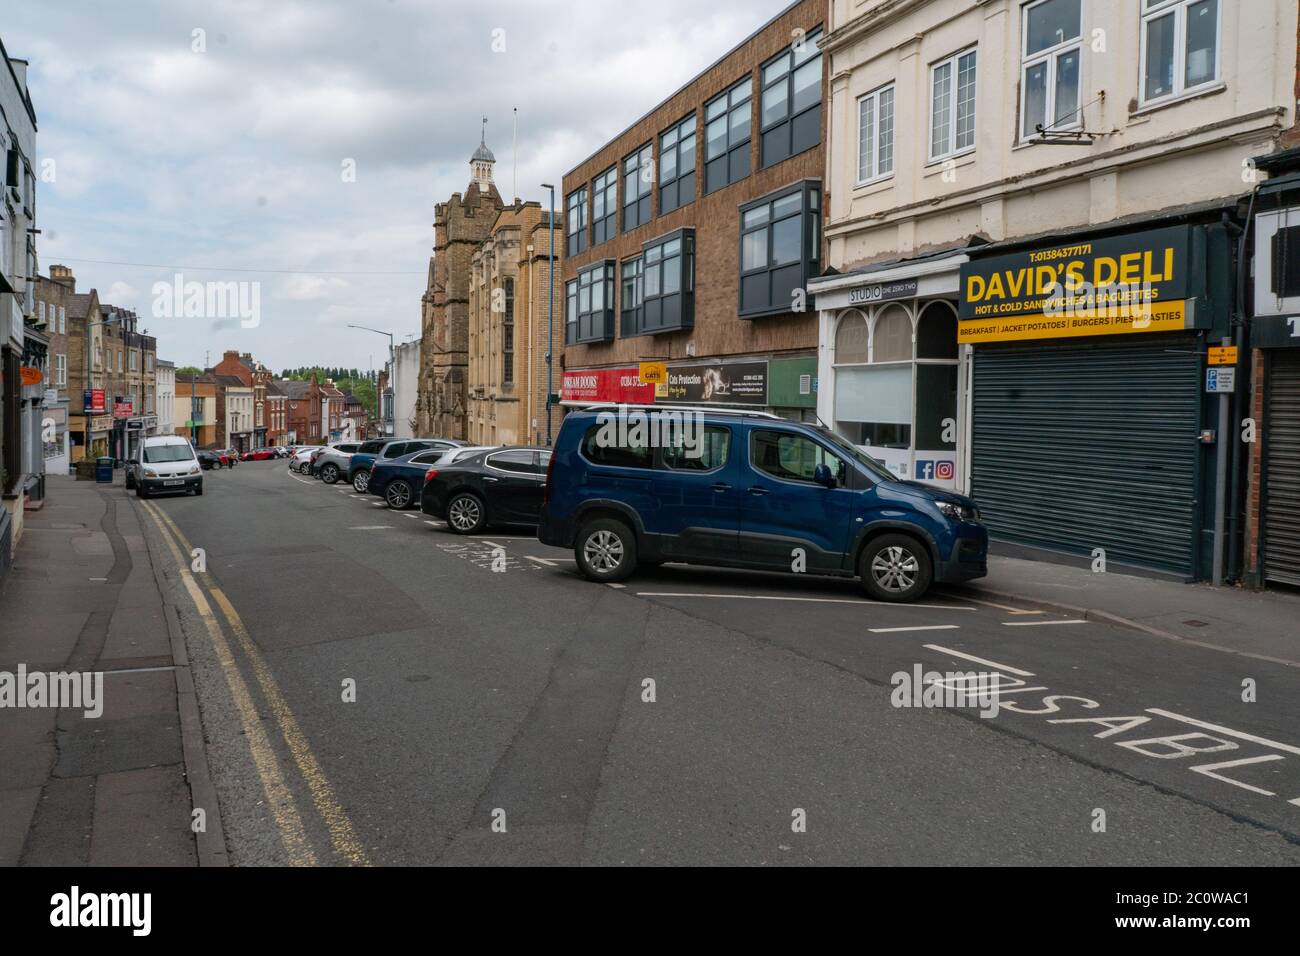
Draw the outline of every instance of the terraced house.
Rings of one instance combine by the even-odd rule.
[[[568,406],[602,402],[713,403],[770,410],[793,419],[811,418],[815,408],[817,318],[806,288],[822,269],[825,62],[820,47],[825,27],[827,3],[803,0],[787,8],[564,176],[564,351],[560,398]],[[666,382],[644,381],[642,361],[666,365]]]

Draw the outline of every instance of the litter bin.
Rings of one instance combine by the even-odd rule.
[[[96,482],[103,483],[112,483],[114,464],[113,458],[109,457],[100,457],[96,459],[95,478]]]

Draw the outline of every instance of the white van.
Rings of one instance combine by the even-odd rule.
[[[156,492],[192,492],[197,495],[203,494],[202,471],[195,451],[187,439],[177,436],[145,437],[136,449],[136,455],[127,465],[125,482],[128,490],[135,489],[138,497],[145,498]]]

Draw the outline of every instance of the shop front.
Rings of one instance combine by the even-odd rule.
[[[811,284],[820,312],[818,376],[825,387],[818,390],[815,410],[820,419],[883,464],[897,477],[965,491],[965,373],[958,349],[957,318],[961,266],[968,261],[965,249],[823,278]]]
[[[962,267],[957,339],[971,350],[969,488],[995,541],[1048,552],[1089,557],[1109,565],[1148,569],[1190,580],[1210,577],[1215,552],[1224,555],[1223,522],[1216,524],[1215,465],[1226,467],[1237,429],[1220,427],[1220,394],[1233,377],[1208,374],[1208,351],[1227,335],[1235,282],[1231,233],[1219,222],[1180,221],[1173,225],[1149,222],[1144,229],[991,245],[975,251]]]

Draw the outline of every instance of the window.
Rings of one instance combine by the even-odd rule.
[[[750,147],[751,139],[753,78],[749,76],[705,105],[705,192],[709,193],[747,177],[750,172]]]
[[[485,460],[485,464],[497,470],[526,475],[538,475],[537,452],[533,450],[517,449],[488,456]]]
[[[708,425],[704,427],[704,434],[696,436],[699,442],[698,446],[675,445],[664,447],[662,451],[663,464],[669,469],[688,471],[711,471],[725,466],[729,458],[731,431],[728,427]]]
[[[38,308],[38,323],[43,326],[46,324],[46,303],[42,301],[37,302]]]
[[[637,335],[642,322],[643,286],[643,260],[639,257],[624,262],[621,268],[620,335],[625,337]]]
[[[566,325],[566,344],[603,341],[613,338],[614,278],[614,263],[605,259],[579,273],[578,277],[567,284]]]
[[[67,358],[66,354],[56,354],[56,376],[55,383],[57,387],[66,387],[67,383]]]
[[[754,468],[780,480],[813,483],[816,466],[826,464],[838,481],[843,482],[847,474],[847,467],[844,461],[807,436],[794,433],[756,429],[751,432],[751,460]]]
[[[59,306],[59,334],[66,334],[66,308],[63,306]]]
[[[858,166],[858,183],[863,184],[887,177],[893,173],[894,114],[894,87],[890,85],[864,96],[858,101],[859,137]]]
[[[1142,0],[1142,101],[1146,103],[1186,93],[1214,83],[1219,77],[1220,0]]]
[[[133,348],[129,353],[129,367],[130,371],[136,371],[138,363],[138,356],[136,351]]]
[[[652,144],[647,144],[623,160],[623,216],[622,228],[625,233],[648,222],[651,217],[651,191],[654,174]]]
[[[931,112],[929,158],[933,161],[971,150],[975,144],[976,51],[972,49],[955,55],[931,67]]]
[[[695,168],[696,118],[693,114],[660,136],[659,201],[661,215],[692,202],[695,196]]]
[[[508,385],[513,383],[514,322],[515,292],[513,279],[507,278],[504,284],[504,294],[505,302],[502,329],[502,383]]]
[[[740,266],[740,292],[739,313],[742,317],[794,312],[796,293],[806,290],[808,280],[819,272],[820,246],[820,188],[816,183],[805,182],[773,198],[766,198],[741,207]]]
[[[693,329],[694,231],[687,228],[643,244],[640,265],[641,276],[639,320],[632,334],[653,334],[659,332]]]
[[[1023,37],[1021,83],[1021,138],[1028,139],[1040,135],[1042,130],[1060,130],[1076,128],[1080,125],[1081,0],[1040,0],[1025,6],[1023,13]]]
[[[607,422],[588,427],[581,448],[582,455],[592,464],[617,467],[648,469],[653,466],[653,450],[647,442],[646,429],[612,430]],[[620,436],[628,440],[623,445],[605,444],[610,430],[626,432]],[[634,444],[631,439],[639,439]]]
[[[761,168],[767,168],[820,143],[822,58],[818,45],[822,30],[816,29],[799,38],[784,52],[764,65],[762,69],[761,128]]]
[[[593,185],[592,209],[593,229],[593,245],[599,244],[615,236],[617,219],[617,186],[618,182],[617,167],[611,167],[604,173],[597,177]]]
[[[567,212],[566,242],[568,256],[574,256],[587,249],[588,208],[587,187],[583,186],[569,195],[566,202]]]

